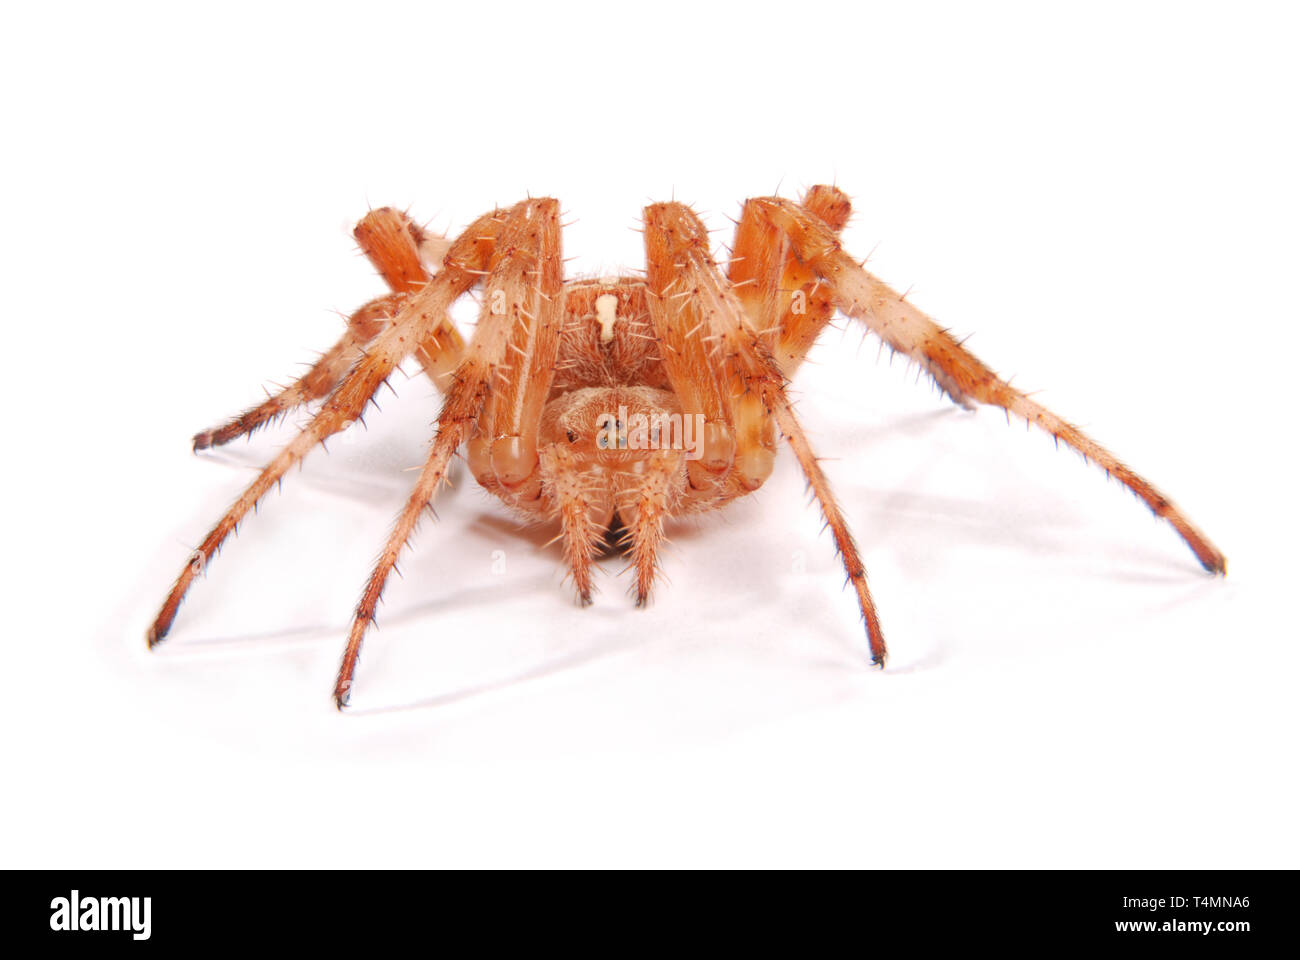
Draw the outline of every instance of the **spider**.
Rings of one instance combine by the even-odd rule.
[[[354,238],[392,290],[353,313],[342,337],[299,381],[227,423],[194,436],[195,451],[230,442],[312,401],[324,401],[305,427],[273,458],[204,539],[178,577],[147,635],[150,648],[165,638],[187,591],[240,521],[314,447],[361,418],[375,392],[412,355],[444,396],[427,459],[356,607],[334,690],[335,706],[347,706],[360,651],[390,572],[461,449],[478,484],[526,518],[555,522],[579,603],[591,603],[593,563],[610,538],[628,549],[636,605],[645,605],[656,579],[665,518],[719,508],[760,488],[773,470],[778,431],[792,450],[824,517],[859,605],[873,664],[884,666],[887,648],[859,552],[788,396],[787,384],[838,309],[918,364],[956,404],[991,404],[1040,427],[1116,477],[1178,532],[1208,572],[1225,573],[1225,558],[1167,497],[1083,433],[998,377],[947,332],[843,250],[838,238],[852,211],[848,197],[835,186],[813,186],[799,202],[773,196],[745,202],[725,274],[711,256],[707,230],[687,204],[653,203],[643,211],[647,267],[643,277],[564,279],[558,201],[532,198],[481,216],[453,240],[430,234],[394,208],[373,209],[356,225]],[[483,303],[472,337],[464,340],[447,313],[455,301],[477,288]]]

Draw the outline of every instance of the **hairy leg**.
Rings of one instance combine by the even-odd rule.
[[[935,322],[850,257],[825,223],[797,204],[778,198],[764,198],[750,202],[789,238],[794,254],[833,287],[837,304],[849,315],[863,322],[893,348],[917,361],[959,403],[977,402],[1001,407],[1038,426],[1114,475],[1178,532],[1206,570],[1218,574],[1226,572],[1226,561],[1223,555],[1162,492],[1077,428],[1003,381]]]
[[[543,412],[555,375],[565,306],[562,284],[555,291],[537,286],[538,301],[522,307],[510,328],[504,352],[492,369],[491,397],[480,418],[478,434],[471,442],[470,462],[485,464],[500,496],[517,505],[537,500],[542,491],[537,439]],[[559,250],[560,238],[544,235],[529,244],[523,255],[543,259],[550,256],[550,245]],[[500,309],[507,293],[499,288],[491,295],[498,303],[487,302],[489,308]],[[555,265],[543,262],[537,269],[550,269]],[[539,227],[548,232],[551,226],[542,221]]]
[[[736,231],[727,275],[745,312],[764,339],[787,379],[792,378],[816,339],[836,314],[832,290],[811,267],[796,257],[787,236],[772,223],[756,200],[745,203]],[[821,220],[832,233],[838,236],[851,214],[849,197],[833,186],[818,185],[808,189],[801,203],[804,210]]]
[[[651,278],[656,275],[655,260],[672,266],[679,286],[690,293],[702,326],[701,336],[707,336],[721,357],[732,397],[754,398],[775,421],[792,448],[827,521],[847,575],[854,588],[863,617],[873,662],[882,666],[886,656],[886,646],[857,546],[788,398],[781,368],[748,318],[738,298],[709,256],[706,230],[691,210],[679,203],[648,206],[645,217]],[[736,461],[738,473],[751,461],[759,469],[772,469],[762,446],[738,447]]]
[[[698,300],[689,276],[684,273],[680,248],[685,241],[674,232],[679,228],[674,218],[662,216],[666,205],[653,205],[645,210],[645,239],[647,254],[647,307],[667,378],[681,405],[683,416],[704,416],[699,457],[686,465],[693,498],[713,503],[725,494],[725,479],[735,462],[736,448],[733,408],[725,381],[719,375],[721,357],[717,343],[709,338],[707,319],[701,315]]]
[[[293,409],[324,397],[333,389],[361,355],[363,348],[389,325],[407,298],[405,294],[389,294],[365,305],[349,318],[347,328],[340,340],[316,361],[306,374],[261,404],[237,416],[222,426],[203,431],[193,436],[193,450],[197,451],[223,445],[241,436],[250,434],[267,423],[282,417]]]
[[[353,233],[359,247],[395,292],[415,293],[421,289],[439,272],[452,244],[450,240],[427,232],[412,221],[405,213],[389,208],[372,209],[358,224]],[[452,374],[463,357],[465,343],[451,318],[445,313],[428,338],[422,341],[414,354],[426,374],[441,391],[445,392]]]
[[[386,329],[408,297],[426,285],[431,277],[421,261],[421,246],[428,247],[429,239],[406,215],[387,207],[369,212],[358,224],[353,233],[360,247],[394,292],[368,303],[349,318],[346,331],[337,343],[316,361],[305,375],[261,404],[237,416],[222,426],[203,431],[193,436],[194,451],[222,445],[249,433],[299,407],[328,395],[362,354],[365,347]],[[415,353],[428,376],[441,389],[460,358],[464,342],[448,316],[443,319]]]
[[[447,474],[452,456],[468,440],[490,394],[500,388],[494,373],[505,363],[516,328],[534,329],[534,339],[546,337],[546,329],[557,329],[562,319],[562,266],[558,201],[538,198],[515,205],[507,216],[488,264],[483,311],[462,363],[457,370],[441,411],[430,451],[410,498],[397,520],[358,604],[333,692],[337,708],[346,706],[365,633],[373,621],[384,586],[424,510],[429,506]]]
[[[768,220],[753,201],[746,202],[737,225],[727,275],[738,302],[787,380],[793,377],[814,342],[836,313],[830,287],[794,255],[787,237]],[[746,461],[732,476],[738,494],[755,489],[765,481],[774,464],[775,442],[772,429],[775,422],[759,395],[744,392],[743,384],[733,382],[733,400],[739,446]],[[838,234],[852,211],[847,196],[834,187],[814,186],[806,193],[802,206]]]
[[[454,300],[474,285],[490,257],[501,228],[502,214],[494,212],[479,219],[454,243],[444,263],[444,270],[417,293],[411,295],[388,327],[375,340],[368,351],[330,395],[314,418],[262,471],[203,540],[181,572],[148,633],[148,643],[152,647],[166,636],[188,589],[243,518],[273,486],[278,485],[287,471],[305,457],[316,445],[360,418],[375,391],[412,351],[413,345],[425,342],[432,335]]]

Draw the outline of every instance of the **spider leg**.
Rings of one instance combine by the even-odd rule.
[[[709,338],[707,319],[701,315],[697,294],[682,269],[681,239],[674,232],[674,224],[661,222],[658,206],[646,207],[645,238],[647,253],[647,305],[666,375],[679,400],[684,415],[703,415],[700,456],[687,464],[689,486],[695,499],[714,501],[725,494],[725,480],[735,461],[736,445],[732,403],[720,373],[718,344]]]
[[[467,457],[480,483],[508,502],[516,505],[537,500],[543,491],[537,440],[543,411],[551,389],[557,365],[564,308],[564,293],[538,287],[543,306],[532,304],[521,309],[508,331],[508,338],[502,358],[494,362],[490,395],[480,414],[476,433],[468,442]],[[488,307],[501,312],[506,302],[504,287],[493,292],[496,302]],[[549,268],[550,264],[539,264],[538,270]],[[553,239],[557,249],[560,239]]]
[[[385,584],[424,510],[430,506],[458,448],[467,442],[489,396],[502,388],[494,374],[509,361],[510,348],[519,334],[536,348],[557,336],[563,316],[563,284],[558,201],[551,199],[530,199],[510,210],[489,261],[482,314],[461,365],[457,368],[440,413],[430,451],[412,494],[399,516],[358,603],[334,690],[335,705],[341,710],[347,703],[365,634],[372,622]],[[524,482],[537,471],[538,450],[532,446],[530,463],[527,437],[536,437],[535,427],[531,434],[508,434],[497,438],[488,454],[499,476]],[[555,360],[542,370],[535,369],[531,358],[525,358],[525,365],[512,368],[522,383],[515,412],[506,414],[499,424],[513,423],[521,430],[527,429],[529,405],[536,393],[546,393]],[[542,348],[534,356],[545,356]]]
[[[298,407],[319,399],[331,392],[361,354],[364,347],[388,326],[406,298],[404,294],[389,294],[365,305],[349,318],[347,329],[339,341],[317,360],[306,374],[261,404],[244,412],[223,425],[200,432],[192,438],[194,452],[223,445],[241,436],[247,435]]]
[[[359,245],[387,282],[394,293],[369,302],[349,318],[345,333],[302,377],[262,403],[220,426],[197,433],[192,440],[195,451],[223,445],[260,427],[298,407],[323,397],[333,390],[370,343],[387,328],[408,297],[426,285],[431,276],[421,262],[421,245],[429,243],[425,235],[403,214],[388,207],[371,211],[353,230]],[[417,359],[435,384],[442,388],[463,352],[463,339],[447,316],[417,350]]]
[[[762,335],[787,379],[792,378],[825,327],[833,320],[836,308],[832,288],[809,266],[796,257],[788,237],[771,222],[757,200],[746,201],[736,228],[727,276],[750,321]],[[821,220],[836,237],[850,218],[851,204],[846,194],[832,186],[819,185],[808,189],[802,201],[803,208]]]
[[[791,379],[820,333],[834,316],[835,307],[830,286],[793,255],[789,242],[752,201],[746,203],[736,227],[727,274],[734,293],[754,330],[758,332],[786,379]],[[732,474],[731,493],[734,497],[757,489],[769,477],[775,459],[774,421],[758,394],[745,392],[744,381],[735,381],[732,399],[742,466]],[[847,221],[851,208],[847,196],[834,187],[816,186],[807,191],[803,204],[838,233]]]
[[[428,341],[454,300],[474,285],[486,265],[501,229],[500,213],[485,215],[469,227],[453,245],[446,258],[443,271],[417,293],[411,295],[387,329],[376,338],[366,354],[338,384],[310,423],[268,464],[209,533],[179,575],[147,635],[150,648],[165,638],[188,589],[240,521],[285,474],[319,443],[348,426],[361,416],[375,391],[411,352],[414,345]]]
[[[833,231],[819,218],[797,204],[778,198],[764,198],[750,202],[789,238],[794,254],[832,285],[839,308],[864,323],[894,349],[917,361],[959,403],[972,401],[1000,407],[1035,424],[1103,468],[1141,498],[1156,515],[1168,521],[1189,546],[1205,569],[1218,575],[1226,571],[1225,557],[1170,499],[1083,432],[1003,381],[934,321],[844,253]]]
[[[677,202],[647,206],[645,213],[649,286],[662,302],[664,289],[670,283],[689,293],[693,308],[722,365],[737,410],[742,402],[772,417],[794,452],[829,527],[847,575],[854,588],[864,621],[873,663],[884,666],[886,646],[857,546],[787,395],[782,370],[750,320],[728,281],[723,278],[709,255],[706,229],[690,209]],[[748,467],[756,472],[751,479],[761,483],[771,468],[771,452],[763,446],[761,431],[741,434],[736,456],[736,473]],[[683,414],[693,412],[684,399]]]
[[[395,293],[416,293],[439,271],[452,246],[451,241],[427,232],[412,221],[405,213],[389,208],[371,210],[355,227],[354,236],[361,250],[381,274]],[[428,338],[421,342],[414,355],[426,374],[441,391],[445,392],[451,376],[463,357],[464,341],[450,316],[444,314]]]

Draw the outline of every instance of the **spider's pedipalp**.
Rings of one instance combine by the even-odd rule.
[[[592,564],[604,546],[601,521],[608,512],[598,491],[591,489],[576,458],[563,445],[551,444],[544,448],[541,455],[542,483],[558,512],[561,530],[556,539],[563,542],[564,554],[580,604],[585,607],[593,601]]]
[[[658,450],[646,460],[642,472],[629,478],[630,482],[619,491],[618,515],[625,532],[621,543],[627,547],[636,578],[633,592],[638,607],[647,605],[656,578],[660,575],[659,552],[664,540],[664,523],[681,494],[682,479],[681,474],[682,452],[675,450]]]

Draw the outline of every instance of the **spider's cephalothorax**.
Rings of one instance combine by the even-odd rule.
[[[342,339],[294,384],[227,424],[194,437],[195,450],[229,442],[303,404],[324,400],[311,421],[267,466],[204,540],[182,572],[148,634],[151,647],[167,634],[187,589],[241,519],[315,446],[359,419],[376,390],[402,362],[413,355],[445,397],[426,464],[362,594],[336,683],[335,701],[341,708],[348,698],[363,638],[399,554],[461,449],[479,483],[518,512],[556,523],[580,601],[591,601],[591,566],[611,525],[620,529],[633,562],[636,600],[643,604],[654,582],[666,517],[718,507],[761,486],[772,471],[778,433],[791,447],[823,512],[862,612],[873,662],[883,666],[886,648],[858,551],[788,398],[786,384],[837,309],[864,324],[893,349],[916,361],[956,403],[997,405],[1037,425],[1106,469],[1173,525],[1209,572],[1223,573],[1225,558],[1164,495],[1077,429],[1002,380],[935,323],[842,250],[838,237],[851,212],[848,198],[835,187],[815,186],[798,202],[770,196],[745,202],[725,274],[711,257],[706,229],[683,203],[654,204],[645,209],[646,276],[567,281],[562,276],[558,202],[534,198],[480,217],[454,241],[428,234],[395,209],[372,210],[355,228],[357,241],[393,291],[355,312]],[[477,288],[483,302],[473,337],[462,339],[447,311],[458,298]]]

